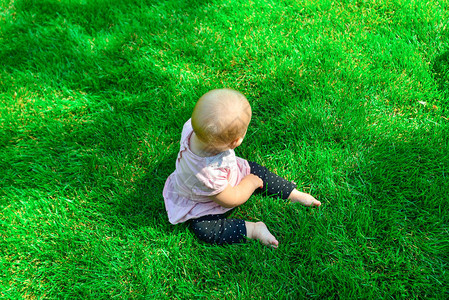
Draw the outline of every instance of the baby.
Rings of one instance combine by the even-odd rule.
[[[310,195],[298,191],[295,184],[276,175],[256,163],[235,156],[234,149],[240,145],[244,139],[252,114],[250,105],[246,98],[239,92],[229,89],[220,89],[208,92],[199,99],[194,109],[190,120],[185,123],[181,137],[180,148],[176,163],[176,169],[168,178],[165,184],[163,194],[169,221],[173,224],[188,222],[195,235],[202,241],[213,244],[229,244],[243,242],[248,238],[257,240],[266,245],[277,248],[278,242],[263,222],[250,222],[238,219],[227,218],[227,212],[244,203],[255,193],[262,193],[300,203],[306,206],[320,206],[321,202]]]

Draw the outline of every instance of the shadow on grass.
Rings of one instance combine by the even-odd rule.
[[[371,207],[377,223],[372,228],[378,230],[378,234],[382,235],[386,232],[395,232],[400,227],[415,232],[435,232],[435,225],[442,225],[441,210],[447,211],[449,203],[446,192],[449,188],[446,174],[449,167],[448,142],[443,130],[430,133],[423,129],[414,131],[404,129],[394,128],[395,132],[391,135],[381,136],[367,152],[363,165],[359,166],[355,176],[350,176],[355,179],[355,184],[368,199],[373,199]],[[438,232],[443,232],[443,228],[439,228]]]
[[[445,90],[449,88],[449,51],[445,51],[436,57],[433,63],[433,70],[435,79],[439,82],[440,86],[440,89]]]
[[[157,36],[166,34],[167,29],[174,30],[175,24],[168,18],[161,22],[161,15],[169,14],[166,10],[180,10],[184,8],[194,15],[198,7],[207,4],[199,1],[185,1],[175,8],[161,2],[151,1],[144,3],[140,1],[48,1],[17,1],[6,10],[6,16],[1,27],[2,46],[0,50],[3,71],[16,76],[18,71],[34,75],[29,77],[40,87],[42,81],[50,83],[53,88],[65,88],[92,93],[111,93],[127,91],[139,92],[166,88],[172,85],[174,79],[166,72],[153,72],[157,68],[157,59],[153,56],[153,51],[166,49],[167,45],[160,45]],[[142,4],[151,7],[151,11],[140,10]],[[2,86],[5,92],[14,79]]]
[[[446,115],[449,110],[449,55],[449,51],[445,51],[436,57],[433,63],[432,69],[434,78],[437,82],[439,91],[441,92],[443,96],[440,100],[440,104],[442,109],[442,115]]]

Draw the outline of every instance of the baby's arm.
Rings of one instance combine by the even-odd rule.
[[[224,207],[229,208],[235,207],[240,205],[246,202],[250,197],[256,189],[263,186],[263,181],[259,177],[252,174],[248,174],[250,175],[245,176],[242,180],[238,185],[233,187],[229,183],[227,186],[222,192],[214,196],[210,196],[211,200]]]

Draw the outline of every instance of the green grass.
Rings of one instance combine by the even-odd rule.
[[[0,0],[0,296],[7,299],[34,298],[62,299],[66,298],[245,299],[355,298],[374,299],[445,299],[449,298],[449,1],[314,1],[174,1]],[[173,171],[182,125],[187,120],[198,97],[212,88],[230,87],[245,93],[252,104],[254,116],[245,141],[236,151],[239,156],[259,162],[292,181],[324,203],[320,209],[310,209],[256,196],[233,214],[247,220],[264,220],[281,243],[276,251],[253,242],[227,247],[202,245],[184,225],[173,226],[168,223],[161,193],[166,177]]]

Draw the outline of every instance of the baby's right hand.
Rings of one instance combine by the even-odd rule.
[[[263,180],[259,177],[253,174],[249,174],[246,176],[251,176],[252,182],[254,182],[255,186],[255,189],[259,188],[263,188]]]

